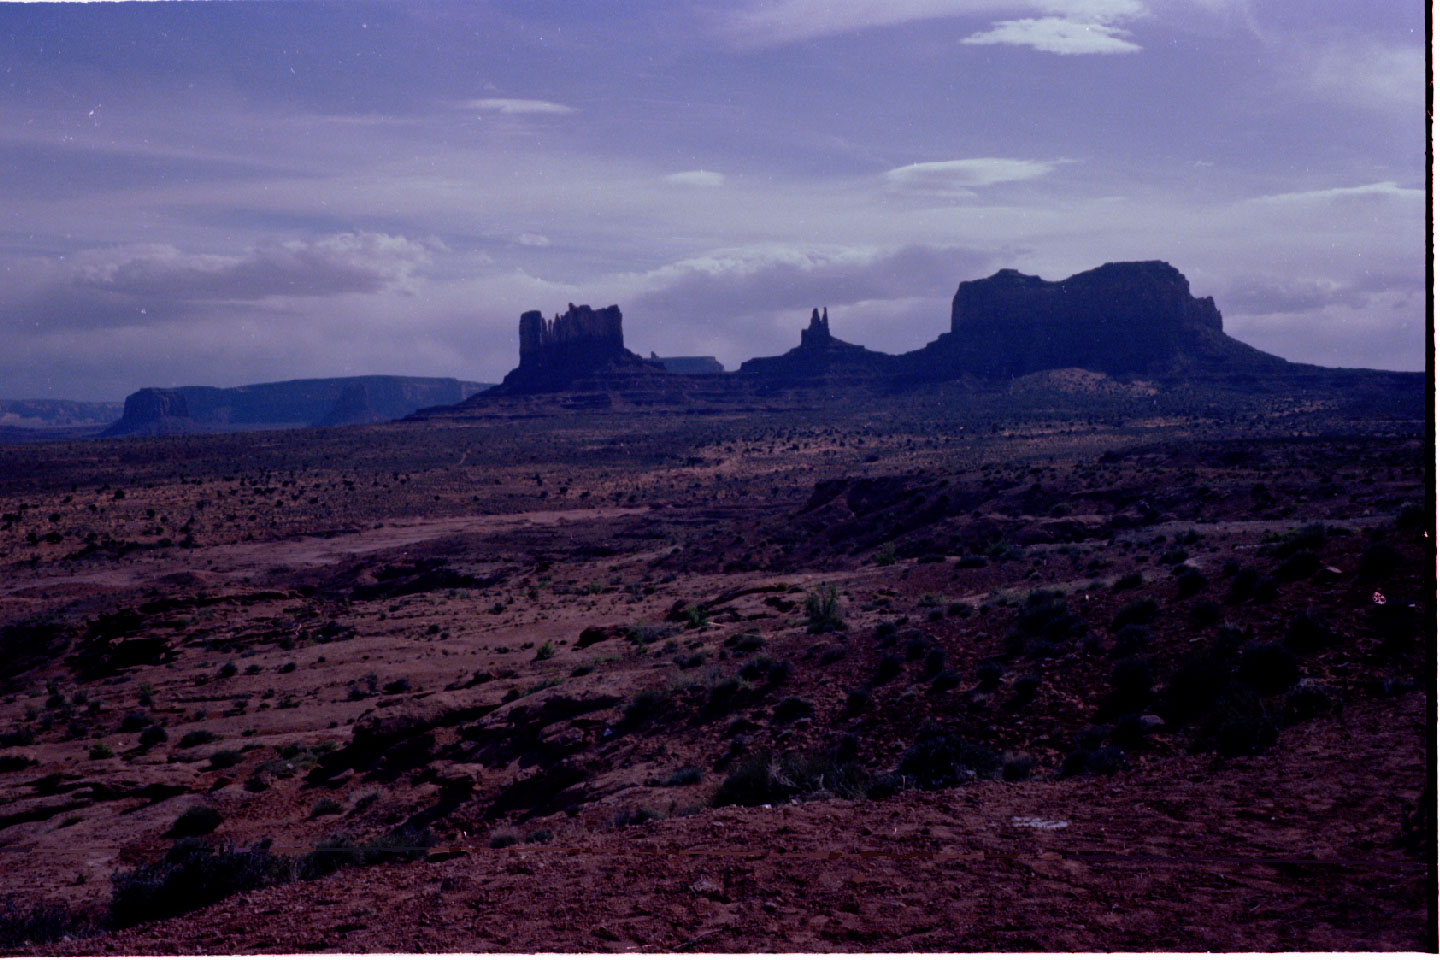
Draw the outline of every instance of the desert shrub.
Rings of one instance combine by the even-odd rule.
[[[1279,542],[1273,546],[1273,554],[1279,558],[1287,557],[1302,551],[1316,552],[1327,540],[1327,532],[1324,524],[1314,523],[1291,531]]]
[[[1212,600],[1201,600],[1194,604],[1189,611],[1189,622],[1192,626],[1200,628],[1211,626],[1218,622],[1222,615],[1222,609],[1219,604]]]
[[[1172,566],[1183,563],[1189,556],[1188,551],[1179,546],[1175,546],[1162,553],[1159,558],[1160,563]]]
[[[611,819],[612,826],[618,829],[630,826],[637,826],[649,822],[662,819],[661,814],[648,808],[636,807],[624,807],[616,812]]]
[[[1040,683],[1040,678],[1034,674],[1026,674],[1017,678],[1013,685],[1013,702],[1018,705],[1028,703],[1033,699],[1038,690]]]
[[[1231,670],[1222,657],[1217,656],[1212,652],[1203,652],[1191,656],[1173,672],[1162,689],[1158,706],[1160,714],[1173,726],[1205,713],[1231,681]]]
[[[199,837],[211,833],[220,826],[224,818],[217,809],[201,805],[197,805],[189,808],[179,815],[166,835],[175,838]]]
[[[382,687],[382,692],[388,695],[395,695],[405,693],[411,691],[411,681],[407,678],[401,677],[387,683]]]
[[[918,660],[925,656],[931,647],[929,639],[922,635],[917,634],[909,638],[904,647],[904,653],[906,661],[913,661]]]
[[[1287,557],[1276,567],[1275,577],[1281,581],[1294,581],[1308,577],[1320,568],[1320,561],[1318,555],[1308,550],[1298,550]]]
[[[846,628],[836,588],[832,585],[822,585],[807,595],[804,605],[808,632],[812,633],[835,632],[842,631]]]
[[[1289,622],[1284,643],[1291,649],[1302,653],[1311,652],[1329,646],[1338,638],[1321,614],[1312,608],[1294,615]]]
[[[876,626],[874,633],[874,638],[877,643],[883,645],[894,639],[898,631],[897,625],[892,621],[883,621]]]
[[[579,650],[604,641],[608,635],[607,631],[601,627],[591,627],[583,628],[575,644],[575,649]]]
[[[132,710],[124,715],[118,728],[121,733],[136,733],[152,725],[153,721],[147,714]]]
[[[531,831],[526,834],[524,839],[527,844],[545,843],[553,839],[553,833],[547,829],[542,828]]]
[[[1398,551],[1391,545],[1383,542],[1374,544],[1366,549],[1361,557],[1358,568],[1359,575],[1365,580],[1374,580],[1392,574],[1400,565],[1401,557]]]
[[[628,725],[638,725],[648,721],[664,710],[669,705],[669,699],[663,691],[655,690],[645,690],[637,694],[626,707],[623,713],[623,720]]]
[[[1290,649],[1279,643],[1261,643],[1248,645],[1241,653],[1236,676],[1242,681],[1263,694],[1279,693],[1291,688],[1299,678],[1299,671],[1295,655]]]
[[[1118,578],[1114,583],[1112,588],[1115,592],[1119,592],[1139,588],[1143,583],[1143,577],[1141,573],[1137,571],[1133,571]]]
[[[1220,692],[1215,701],[1200,723],[1194,742],[1195,748],[1203,750],[1214,750],[1226,756],[1250,755],[1261,752],[1275,743],[1277,732],[1260,697],[1255,692],[1233,683]]]
[[[1333,690],[1324,684],[1313,680],[1301,680],[1288,694],[1285,701],[1285,714],[1293,721],[1302,721],[1329,714],[1336,709],[1338,702]]]
[[[181,749],[197,746],[206,745],[217,740],[217,735],[210,731],[201,729],[187,732],[179,738],[178,745]]]
[[[330,798],[324,798],[317,801],[312,807],[309,813],[309,818],[314,819],[323,816],[337,815],[344,812],[343,806],[335,800]]]
[[[64,939],[80,938],[99,932],[93,920],[65,904],[50,902],[38,902],[7,895],[0,902],[0,948],[16,947],[51,943]]]
[[[1023,780],[1029,777],[1034,766],[1034,758],[1027,754],[1014,754],[1008,753],[1003,756],[1002,767],[1002,779],[1012,782]]]
[[[1231,603],[1238,603],[1248,599],[1261,604],[1274,599],[1277,593],[1276,581],[1272,578],[1263,575],[1253,567],[1247,566],[1238,569],[1235,574],[1228,597]]]
[[[1088,626],[1084,620],[1070,611],[1063,595],[1057,591],[1037,590],[1027,595],[1007,636],[1007,646],[1017,652],[1023,648],[1025,639],[1041,637],[1053,642],[1057,642],[1081,636]]]
[[[0,732],[0,748],[7,748],[21,746],[28,746],[34,744],[34,732],[28,727],[21,726],[11,730]]]
[[[204,841],[190,839],[177,842],[162,861],[112,876],[111,924],[119,928],[147,921],[178,915],[215,903],[235,893],[268,885],[289,879],[289,862],[269,853],[267,844],[260,844],[248,850],[238,850],[229,845],[212,846]]]
[[[893,565],[896,561],[895,547],[894,543],[887,543],[875,554],[874,561],[877,566],[886,566]]]
[[[25,769],[30,766],[35,765],[36,761],[28,757],[17,755],[0,755],[0,774],[17,772]]]
[[[838,739],[834,753],[834,758],[837,764],[848,764],[857,760],[859,751],[859,737],[853,733],[846,733]]]
[[[88,758],[93,761],[109,759],[114,756],[114,750],[110,747],[102,742],[94,745],[89,749]]]
[[[244,758],[241,751],[232,749],[218,750],[209,757],[211,769],[227,769],[235,766]]]
[[[279,667],[277,672],[281,674],[287,674],[295,672],[297,665],[295,661],[288,661]]]
[[[953,566],[957,569],[973,569],[985,567],[988,563],[986,556],[971,554],[961,556],[954,561]]]
[[[869,709],[873,701],[872,695],[869,689],[862,687],[853,688],[847,692],[844,711],[846,716],[856,716],[865,712]]]
[[[700,768],[692,766],[685,766],[674,771],[663,781],[663,785],[673,787],[693,785],[699,783],[703,777],[703,773]]]
[[[1149,701],[1154,680],[1149,660],[1142,656],[1129,656],[1118,661],[1112,672],[1112,687],[1104,702],[1103,712],[1113,716],[1137,710],[1145,706]]]
[[[148,748],[168,741],[168,734],[164,727],[157,724],[146,728],[141,732],[138,741],[140,747],[144,748]]]
[[[493,849],[503,849],[518,844],[522,838],[518,830],[510,827],[502,827],[492,832],[488,841],[488,846]]]
[[[786,697],[774,706],[772,713],[774,720],[781,723],[788,722],[807,716],[814,715],[814,706],[810,701],[797,697]]]
[[[1067,755],[1062,762],[1059,773],[1061,777],[1067,777],[1087,774],[1100,775],[1111,775],[1128,767],[1128,760],[1123,750],[1113,744],[1088,748],[1078,746]]]
[[[865,795],[868,780],[855,763],[838,761],[834,750],[821,750],[808,752],[784,754],[778,757],[768,752],[757,754],[739,762],[712,796],[711,805],[717,807],[732,805],[754,806],[769,803],[782,803],[796,796],[824,791],[842,797],[854,798]]]
[[[993,776],[999,771],[1001,764],[1000,756],[991,748],[960,739],[932,728],[922,730],[916,742],[904,753],[896,771],[924,789],[937,789],[974,779]]]
[[[1001,664],[992,660],[981,661],[976,670],[978,687],[982,691],[993,691],[999,687],[1003,671]]]
[[[1111,631],[1117,632],[1126,626],[1132,624],[1144,625],[1151,623],[1158,614],[1160,609],[1158,603],[1152,599],[1147,597],[1137,599],[1125,604],[1116,612],[1111,622]]]
[[[690,654],[678,654],[672,659],[677,667],[683,670],[694,669],[702,666],[706,661],[707,657],[704,651],[700,651]]]
[[[536,650],[533,657],[533,662],[542,662],[551,659],[555,654],[555,646],[549,641],[545,641]]]
[[[1138,654],[1148,647],[1151,639],[1152,632],[1149,627],[1141,624],[1131,623],[1121,628],[1116,634],[1112,651],[1112,656],[1122,658]]]
[[[902,660],[893,654],[886,654],[879,662],[876,669],[873,682],[875,686],[881,686],[896,678],[900,674],[902,667]]]
[[[227,661],[218,672],[218,676],[223,679],[227,679],[233,677],[238,673],[238,669],[236,665],[233,661]]]
[[[1182,600],[1193,596],[1204,590],[1208,584],[1208,579],[1201,571],[1188,566],[1181,569],[1176,579],[1177,596]]]

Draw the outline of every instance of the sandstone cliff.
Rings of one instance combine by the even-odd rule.
[[[871,381],[891,374],[895,368],[895,357],[840,340],[831,334],[827,310],[813,309],[808,327],[801,330],[800,345],[779,356],[755,358],[742,364],[739,371],[741,375],[766,381],[772,386],[802,387],[820,380],[842,379],[857,382]]]

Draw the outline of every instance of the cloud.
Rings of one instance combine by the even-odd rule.
[[[1050,173],[1056,164],[1050,162],[1000,158],[973,158],[957,160],[914,163],[887,171],[883,177],[892,189],[908,192],[965,196],[974,195],[971,188],[991,186],[995,184],[1033,179]]]
[[[526,232],[517,236],[515,242],[522,246],[537,247],[544,247],[549,246],[551,242],[549,238],[542,234],[530,232]]]
[[[753,0],[724,18],[721,29],[733,41],[744,46],[770,46],[920,21],[956,17],[986,18],[1029,13],[1098,25],[1143,15],[1147,7],[1139,0],[889,0],[883,4],[869,0]]]
[[[723,174],[705,170],[699,169],[668,174],[664,177],[665,181],[673,184],[703,187],[718,187],[723,185],[726,179]]]
[[[544,100],[501,98],[485,98],[466,101],[464,105],[467,109],[510,115],[564,115],[576,112],[574,108],[562,104]]]
[[[161,244],[127,245],[81,251],[70,257],[30,257],[4,264],[7,285],[1,309],[12,324],[47,330],[92,330],[169,322],[221,315],[236,305],[284,303],[387,292],[410,293],[417,274],[431,263],[432,252],[445,249],[438,241],[420,241],[377,233],[346,233],[301,240],[270,240],[237,255],[198,254]]]
[[[1363,202],[1370,203],[1390,200],[1413,201],[1424,200],[1425,193],[1422,189],[1400,187],[1395,181],[1385,181],[1372,184],[1349,187],[1341,187],[1267,195],[1255,198],[1255,202],[1275,204],[1299,204],[1304,205]]]
[[[722,318],[751,317],[781,310],[805,310],[818,305],[839,305],[920,297],[950,296],[960,278],[974,275],[991,264],[992,255],[961,247],[920,245],[885,248],[830,246],[764,245],[715,251],[626,278],[623,285],[634,291],[624,298],[640,314],[667,318],[665,322],[693,322],[706,328]],[[948,318],[938,317],[930,338],[941,331]]]
[[[372,233],[347,233],[306,240],[267,241],[238,256],[187,254],[170,245],[134,245],[82,252],[69,261],[69,277],[76,286],[100,292],[171,301],[204,300],[256,300],[273,296],[296,297],[321,297],[350,292],[374,292],[401,281],[431,259],[428,245],[401,237]]]
[[[960,42],[971,45],[1011,45],[1028,46],[1040,51],[1064,55],[1109,54],[1136,52],[1141,49],[1138,45],[1120,36],[1129,32],[1122,29],[1097,23],[1084,23],[1056,17],[997,22],[989,31],[972,35]]]
[[[1360,311],[1378,299],[1389,304],[1417,299],[1424,293],[1424,280],[1417,263],[1415,271],[1365,272],[1356,277],[1343,281],[1325,277],[1298,278],[1286,276],[1242,276],[1228,283],[1219,291],[1217,301],[1224,304],[1227,312],[1243,316],[1266,316],[1304,313],[1338,306]]]
[[[1299,78],[1324,99],[1367,110],[1420,113],[1423,109],[1426,74],[1423,48],[1417,43],[1411,46],[1388,44],[1376,40],[1354,39],[1307,48],[1300,52],[1297,68],[1291,75]]]

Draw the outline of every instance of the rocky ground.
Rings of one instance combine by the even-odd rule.
[[[837,414],[812,411],[686,418],[607,415],[0,448],[0,895],[0,935],[13,951],[47,953],[568,950],[1433,949],[1433,772],[1434,556],[1423,487],[1424,423],[1402,417],[1361,421],[1298,404],[1198,415],[1143,392],[1045,381],[1039,393],[960,403],[945,395]]]

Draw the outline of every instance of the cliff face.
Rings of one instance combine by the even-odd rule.
[[[330,426],[398,419],[422,407],[444,403],[456,403],[485,388],[486,384],[451,379],[378,375],[289,381],[227,388],[189,386],[165,389],[145,388],[126,398],[124,416],[105,431],[106,437],[139,434],[246,430],[312,426]]]
[[[624,347],[621,312],[617,304],[596,311],[587,305],[569,304],[567,311],[548,320],[538,311],[529,311],[521,315],[519,326],[520,362],[493,391],[496,395],[514,395],[562,391],[602,371],[645,377],[654,374],[666,375],[663,365],[643,359]]]
[[[935,375],[962,373],[995,377],[1013,377],[1047,369],[1078,367],[1117,375],[1166,373],[1217,367],[1272,367],[1285,362],[1225,336],[1221,316],[1210,297],[1194,298],[1184,275],[1164,261],[1108,263],[1061,281],[1051,282],[1007,268],[986,279],[961,282],[953,301],[950,333],[909,357]]]

